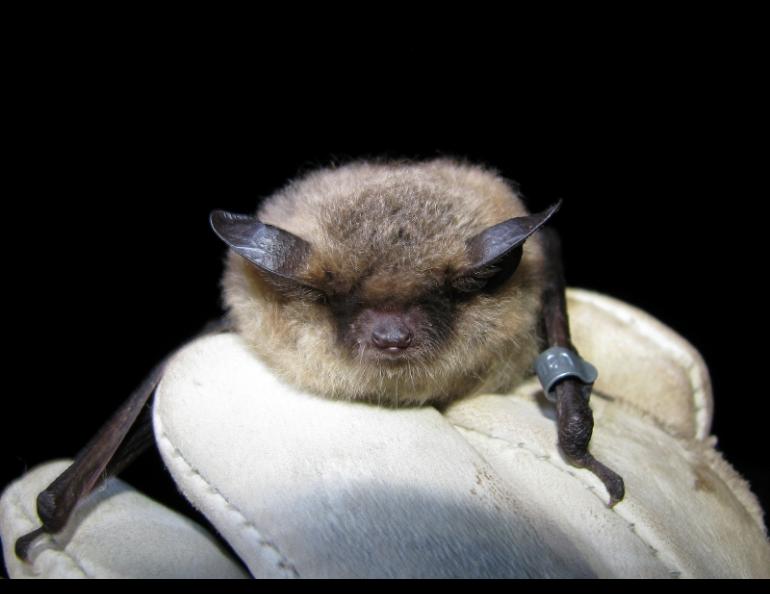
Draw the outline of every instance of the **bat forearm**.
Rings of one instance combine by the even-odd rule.
[[[118,475],[154,443],[151,408],[150,406],[145,406],[131,431],[115,453],[114,457],[110,461],[102,475],[102,479]]]
[[[548,346],[559,346],[575,350],[571,341],[566,302],[566,287],[561,249],[561,242],[557,233],[551,229],[545,229],[541,231],[544,240],[546,265],[547,269],[545,289],[543,295],[543,314],[544,330]]]
[[[151,372],[117,411],[78,454],[72,464],[43,491],[37,497],[37,512],[42,524],[41,528],[18,539],[15,548],[17,556],[22,559],[27,559],[29,547],[38,535],[44,533],[57,533],[64,527],[78,502],[89,494],[106,476],[109,470],[118,471],[126,466],[127,461],[133,460],[151,441],[146,428],[140,428],[135,437],[124,441],[159,382],[165,369],[166,359]],[[128,456],[115,456],[121,451]]]
[[[594,425],[592,412],[588,403],[592,385],[573,378],[567,378],[556,383],[553,389],[556,403],[559,445],[565,456],[572,464],[589,470],[602,480],[610,495],[610,505],[614,505],[624,497],[624,484],[622,478],[613,471],[595,459],[588,449]],[[542,231],[545,247],[547,272],[546,285],[543,297],[543,328],[548,347],[563,347],[577,352],[571,341],[566,301],[566,288],[559,237],[557,233],[550,228]]]
[[[43,491],[37,497],[37,512],[42,523],[42,527],[18,539],[15,548],[17,556],[22,559],[26,559],[31,545],[37,537],[44,533],[57,533],[64,527],[77,504],[105,479],[118,474],[153,443],[152,424],[148,404],[165,371],[166,365],[172,353],[154,368],[131,395],[78,454],[72,464]],[[197,336],[221,332],[229,329],[229,322],[224,318],[208,324]]]

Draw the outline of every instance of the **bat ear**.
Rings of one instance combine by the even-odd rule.
[[[295,282],[296,277],[310,250],[310,243],[284,230],[261,222],[254,216],[235,214],[220,210],[214,210],[210,216],[210,223],[215,233],[234,251],[264,271]]]
[[[562,199],[542,212],[527,216],[508,219],[485,230],[467,241],[466,248],[471,264],[454,284],[462,290],[473,290],[485,285],[487,279],[493,276],[502,269],[512,275],[521,260],[523,243],[544,225],[562,205]]]

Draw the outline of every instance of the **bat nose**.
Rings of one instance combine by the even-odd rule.
[[[397,317],[381,319],[372,331],[371,338],[374,345],[381,349],[391,351],[396,351],[408,348],[412,344],[413,335],[409,328]]]

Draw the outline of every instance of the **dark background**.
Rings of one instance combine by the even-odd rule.
[[[554,223],[563,236],[568,283],[614,296],[644,309],[684,336],[700,351],[711,371],[716,403],[714,429],[721,450],[770,509],[770,479],[764,455],[766,398],[749,339],[764,327],[763,192],[759,171],[767,160],[755,143],[759,133],[753,94],[742,83],[742,73],[729,68],[712,70],[713,62],[668,64],[666,58],[648,68],[644,57],[632,56],[625,69],[583,70],[535,97],[539,84],[463,70],[466,94],[438,93],[415,96],[413,84],[398,86],[391,71],[386,89],[355,87],[331,97],[324,77],[291,91],[238,68],[198,61],[163,61],[146,70],[132,68],[130,55],[113,60],[60,58],[54,53],[36,61],[36,70],[20,74],[9,119],[5,216],[5,288],[10,326],[18,329],[8,359],[14,383],[3,402],[0,487],[42,461],[73,456],[156,362],[220,312],[218,283],[225,249],[208,228],[207,215],[214,207],[244,212],[303,170],[365,156],[424,157],[452,155],[491,165],[516,182],[534,211],[564,197],[564,206]],[[128,482],[172,505],[184,506],[153,451],[125,474]]]

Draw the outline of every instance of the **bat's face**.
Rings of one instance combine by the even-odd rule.
[[[368,399],[392,404],[447,400],[478,389],[505,389],[527,372],[537,350],[536,322],[540,296],[540,252],[536,241],[527,241],[554,211],[528,216],[510,187],[495,176],[478,168],[443,161],[414,165],[353,165],[310,175],[265,202],[256,218],[213,212],[213,228],[232,248],[224,281],[225,299],[239,332],[274,370],[296,386],[331,397]]]

